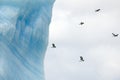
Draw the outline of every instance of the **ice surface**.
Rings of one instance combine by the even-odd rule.
[[[49,25],[51,20],[52,9],[54,1],[55,0],[0,0],[0,80],[44,80],[44,63],[43,65],[45,53],[48,42]]]

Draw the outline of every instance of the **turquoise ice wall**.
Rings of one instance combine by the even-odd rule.
[[[53,3],[54,3],[54,0],[0,0],[0,80],[44,80],[44,59],[45,53],[47,46],[48,42],[49,26],[51,20]]]

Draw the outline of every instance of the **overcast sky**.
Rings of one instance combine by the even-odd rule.
[[[120,36],[116,37],[113,37],[112,33],[119,34],[120,34],[120,0],[56,0],[55,4],[54,4],[52,21],[50,25],[50,32],[48,49],[47,50],[45,60],[45,74],[46,80],[120,80]],[[79,62],[79,56],[83,56],[85,60],[84,62]],[[56,49],[51,48],[51,43],[55,43],[57,47]],[[102,10],[96,13],[95,10],[100,8]],[[84,25],[78,25],[81,21],[85,23]]]

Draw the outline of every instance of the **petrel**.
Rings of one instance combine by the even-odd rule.
[[[84,23],[85,22],[80,22],[79,26],[80,25],[83,25]]]
[[[52,44],[52,48],[56,48],[56,46],[53,42]]]
[[[118,37],[119,34],[115,34],[113,33],[111,34],[115,37]]]
[[[102,9],[98,9],[96,10],[94,11],[97,12],[98,12]]]
[[[84,61],[83,57],[81,55],[80,57],[80,61]]]

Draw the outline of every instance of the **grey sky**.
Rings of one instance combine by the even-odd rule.
[[[45,59],[45,70],[46,80],[120,80],[120,36],[116,38],[113,37],[111,33],[119,33],[120,35],[120,26],[119,22],[120,20],[120,1],[118,0],[68,0],[56,0],[54,7],[53,12],[52,22],[50,26],[50,33],[49,44]],[[85,62],[80,63],[79,60],[79,56],[81,55],[85,58]],[[51,46],[52,43],[55,43],[57,47],[56,49],[52,49]],[[83,26],[77,25],[82,21],[86,23]],[[100,12],[96,13],[94,11],[99,8],[102,10]]]

